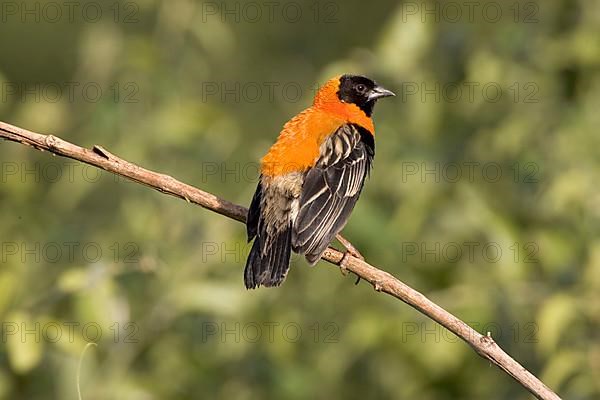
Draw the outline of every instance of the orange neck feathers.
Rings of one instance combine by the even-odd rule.
[[[374,134],[373,120],[365,114],[359,107],[351,103],[342,102],[338,96],[340,81],[338,76],[327,82],[324,86],[320,88],[314,99],[313,106],[305,110],[286,123],[276,142],[261,160],[261,172],[263,176],[270,177],[278,176],[293,172],[305,171],[314,165],[320,154],[320,146],[327,136],[333,133],[344,123],[356,124]]]
[[[320,88],[315,96],[313,103],[313,107],[322,111],[329,113],[350,123],[356,124],[368,130],[373,136],[375,131],[372,119],[365,114],[356,104],[342,102],[338,96],[340,81],[340,76],[336,76],[328,81]]]

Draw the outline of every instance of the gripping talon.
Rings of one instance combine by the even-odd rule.
[[[349,271],[346,266],[347,258],[349,253],[347,252],[344,253],[339,265],[340,271],[341,272],[343,276],[347,276],[349,272]]]
[[[346,250],[339,265],[341,271],[344,276],[347,276],[349,271],[346,266],[347,258],[348,256],[352,256],[364,262],[364,258],[352,244],[342,236],[338,233],[335,238],[344,246]],[[357,279],[354,285],[358,285],[361,279],[361,277],[357,275]]]

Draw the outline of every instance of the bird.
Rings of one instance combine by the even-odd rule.
[[[285,123],[276,141],[261,160],[259,181],[248,210],[246,223],[248,242],[254,240],[245,265],[244,280],[246,289],[280,286],[285,279],[290,267],[291,251],[303,255],[310,265],[316,264],[333,239],[345,226],[363,188],[365,180],[369,175],[375,153],[374,130],[372,115],[374,106],[378,99],[396,95],[363,75],[344,74],[332,78],[317,90],[312,105]]]

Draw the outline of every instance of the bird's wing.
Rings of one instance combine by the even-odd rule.
[[[341,127],[324,142],[320,150],[320,156],[315,166],[308,171],[305,178],[299,203],[298,213],[293,224],[292,241],[294,251],[305,255],[307,260],[312,264],[316,262],[335,236],[344,227],[355,204],[361,192],[365,179],[369,172],[374,154],[374,143],[373,136],[365,129],[353,124],[346,124]]]

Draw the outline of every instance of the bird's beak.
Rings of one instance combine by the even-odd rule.
[[[368,96],[368,101],[374,100],[385,97],[395,96],[395,93],[380,86],[377,86],[371,90]]]

